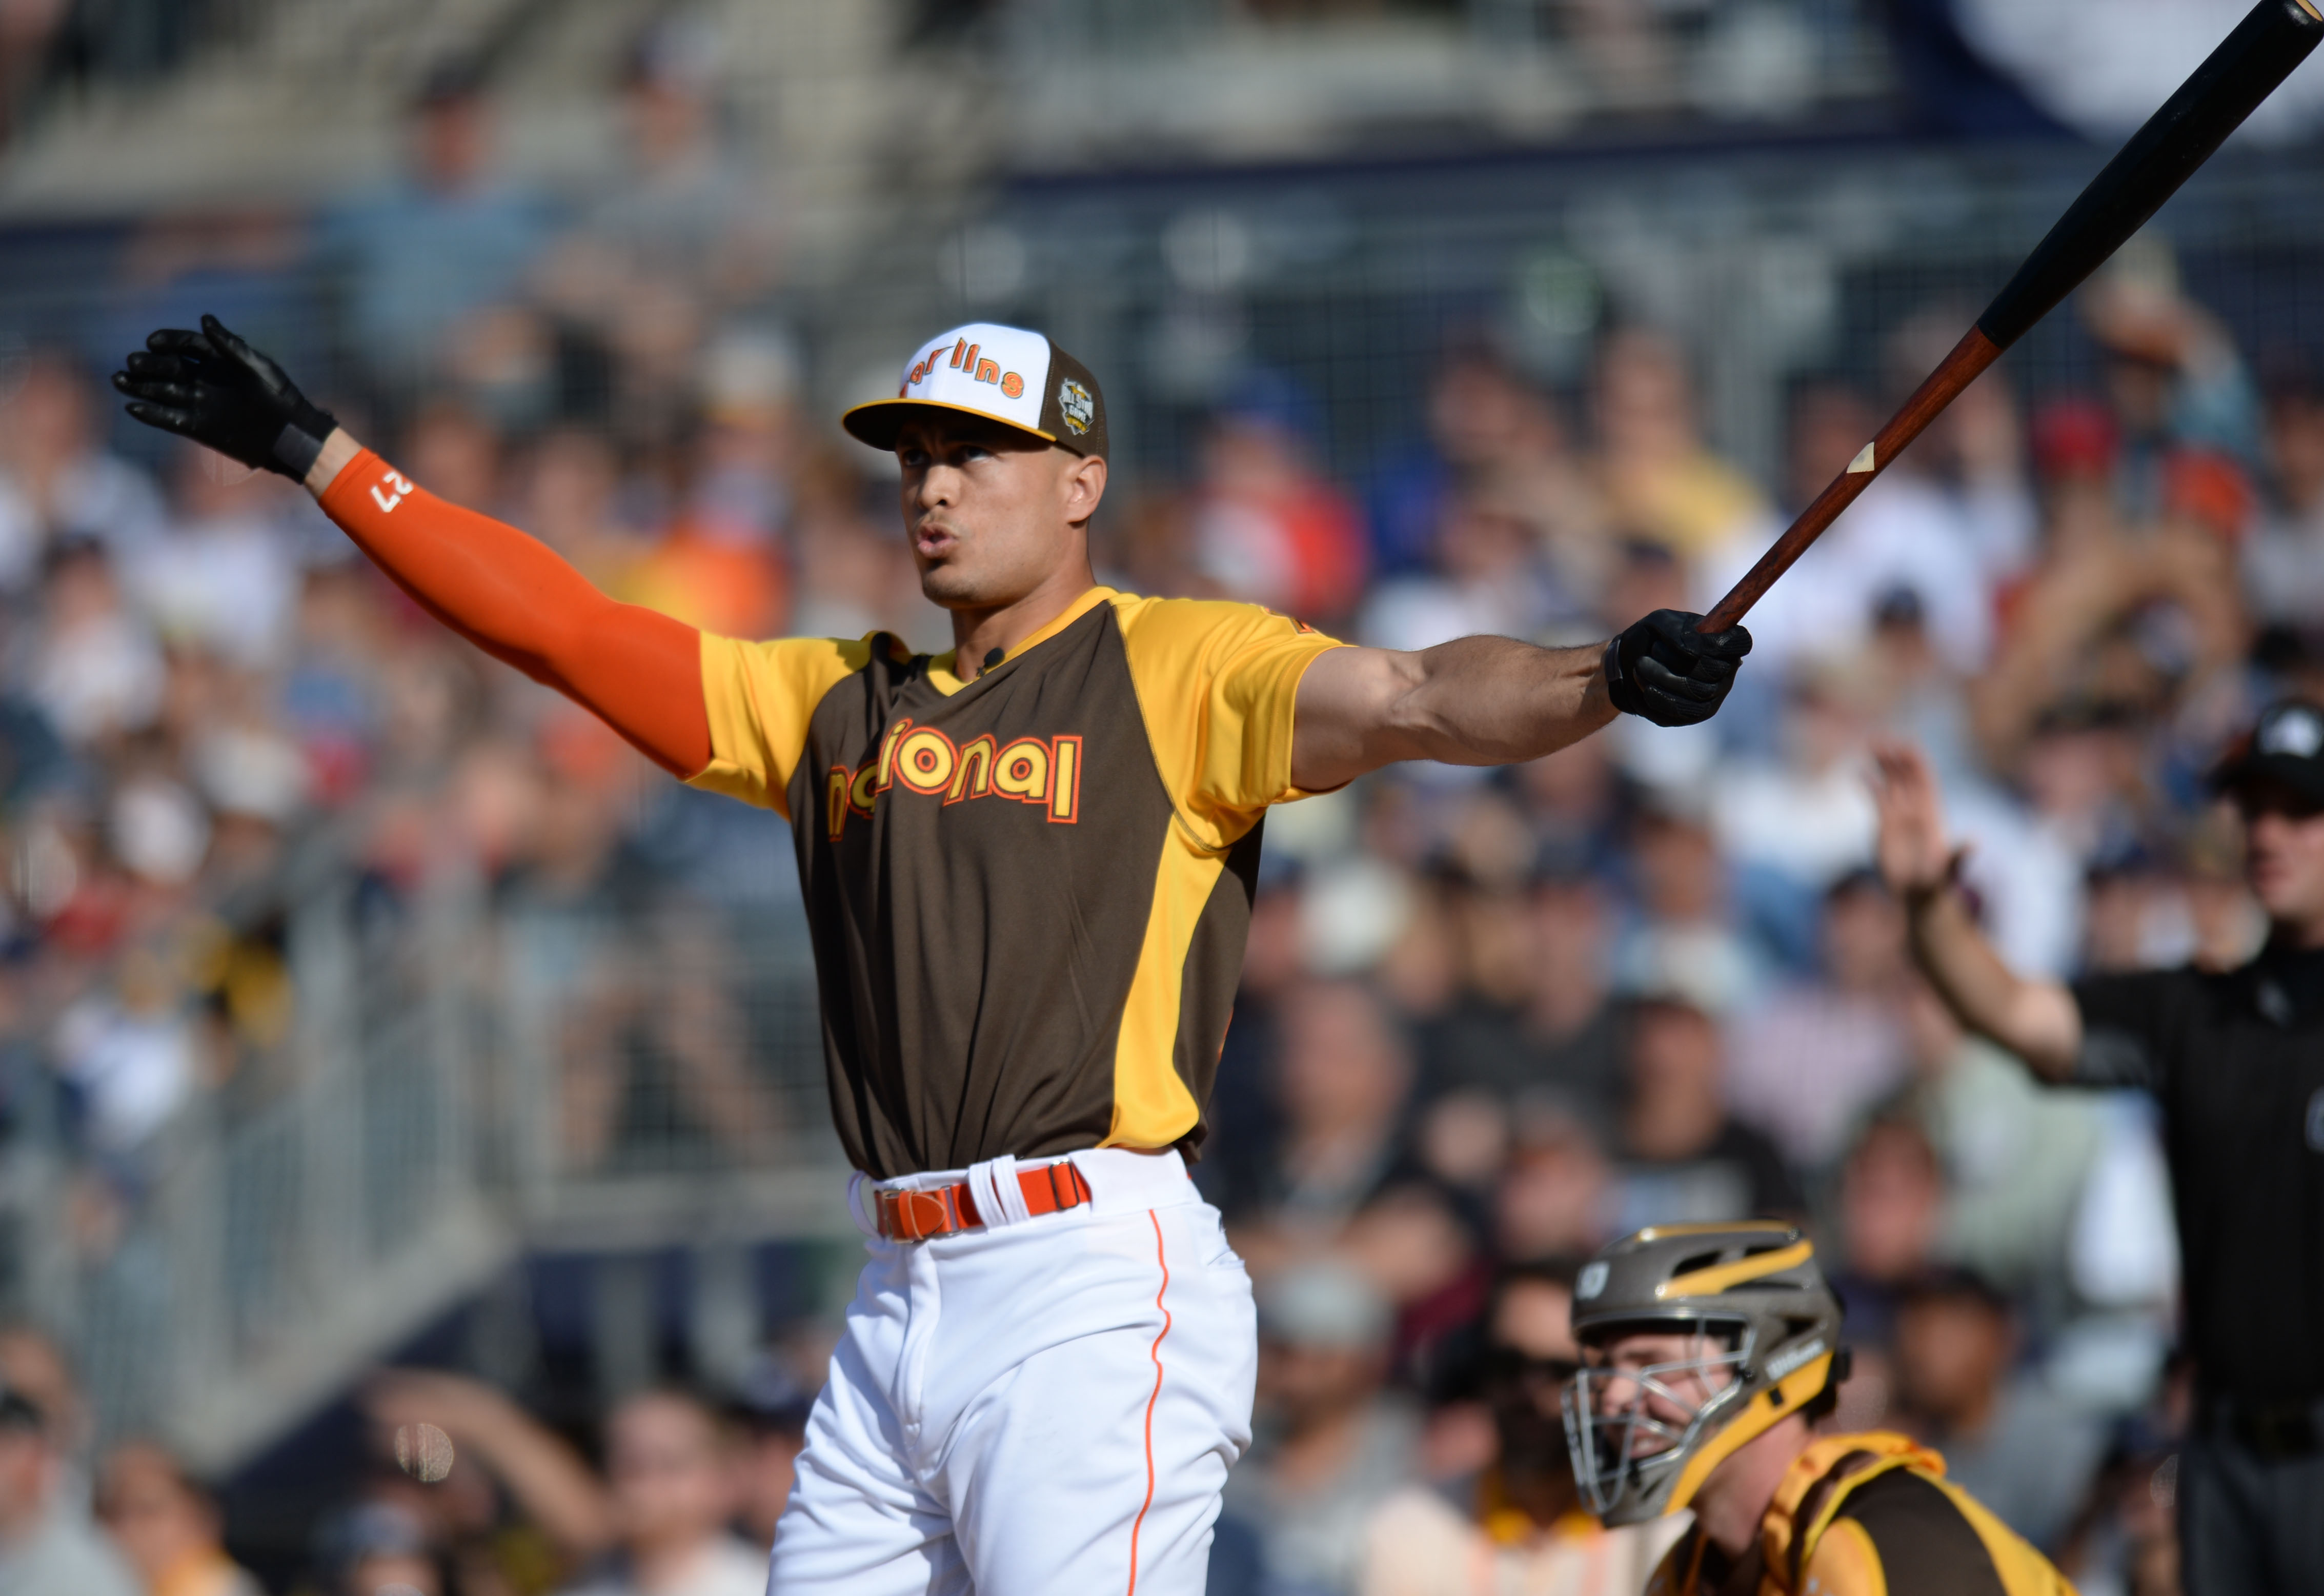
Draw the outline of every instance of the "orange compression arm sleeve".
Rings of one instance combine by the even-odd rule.
[[[696,629],[648,609],[613,601],[544,544],[516,529],[427,494],[366,448],[341,469],[318,498],[323,509],[370,558],[430,613],[490,654],[574,698],[666,770],[689,779],[711,762],[712,746],[702,682],[700,636]]]

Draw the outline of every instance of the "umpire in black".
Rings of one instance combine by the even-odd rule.
[[[2267,944],[2253,961],[2229,973],[2191,969],[2087,977],[2070,985],[2017,976],[1996,955],[1953,884],[1959,854],[1947,835],[1934,783],[1918,752],[1899,743],[1877,749],[1882,872],[1907,907],[1915,953],[1923,970],[1961,1023],[2015,1054],[2046,1081],[2061,1084],[2144,1087],[2159,1101],[2174,1190],[2185,1291],[2184,1335],[2197,1371],[2198,1420],[2181,1453],[2178,1495],[2184,1587],[2190,1596],[2324,1596],[2324,708],[2295,700],[2273,706],[2214,775],[2245,819],[2247,881],[2270,920]]]

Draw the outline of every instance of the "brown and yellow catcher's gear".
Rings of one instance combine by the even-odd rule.
[[[1875,1432],[1822,1438],[1799,1455],[1780,1483],[1750,1556],[1731,1566],[1696,1527],[1674,1545],[1646,1584],[1646,1596],[2073,1596],[2073,1587],[2046,1559],[1969,1495],[1945,1479],[1942,1457],[1900,1435]]]

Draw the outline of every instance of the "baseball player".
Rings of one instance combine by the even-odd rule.
[[[1249,1279],[1187,1176],[1238,978],[1266,809],[1403,759],[1481,764],[1536,759],[1628,712],[1674,725],[1713,715],[1750,643],[1741,628],[1702,637],[1685,614],[1658,611],[1603,646],[1558,650],[1479,637],[1411,654],[1349,647],[1253,604],[1139,598],[1093,583],[1086,532],[1107,484],[1107,412],[1096,378],[1038,332],[981,323],[943,333],[913,354],[893,397],[849,411],[845,429],[899,461],[901,515],[927,595],[953,614],[954,649],[917,656],[893,637],[738,641],[611,600],[523,532],[435,498],[305,399],[275,364],[208,317],[200,331],[159,331],[115,379],[135,418],[300,481],[364,552],[429,611],[488,652],[573,697],[672,774],[789,818],[817,964],[831,1102],[869,1255],[773,1545],[770,1589],[780,1593],[1199,1591],[1222,1481],[1248,1441],[1256,1341]]]
[[[2072,1596],[2072,1588],[2049,1562],[1967,1493],[1945,1480],[1942,1458],[1903,1435],[1881,1432],[1813,1436],[1811,1426],[1833,1410],[1846,1370],[1840,1306],[1800,1231],[1774,1221],[1647,1228],[1604,1248],[1577,1278],[1572,1322],[1583,1364],[1565,1388],[1565,1424],[1576,1476],[1588,1506],[1608,1525],[1637,1524],[1692,1508],[1694,1519],[1646,1583],[1650,1596]]]

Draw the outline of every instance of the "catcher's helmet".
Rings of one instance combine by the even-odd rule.
[[[1741,1445],[1797,1411],[1828,1411],[1847,1367],[1839,1342],[1841,1308],[1814,1259],[1812,1245],[1797,1229],[1775,1221],[1650,1227],[1606,1247],[1581,1271],[1574,1292],[1573,1328],[1588,1360],[1563,1393],[1564,1421],[1576,1478],[1589,1508],[1608,1524],[1635,1523],[1687,1507],[1712,1468]],[[1688,1333],[1700,1339],[1688,1358],[1641,1367],[1609,1367],[1603,1350],[1626,1334]],[[1629,1399],[1615,1405],[1616,1388],[1626,1385]]]

